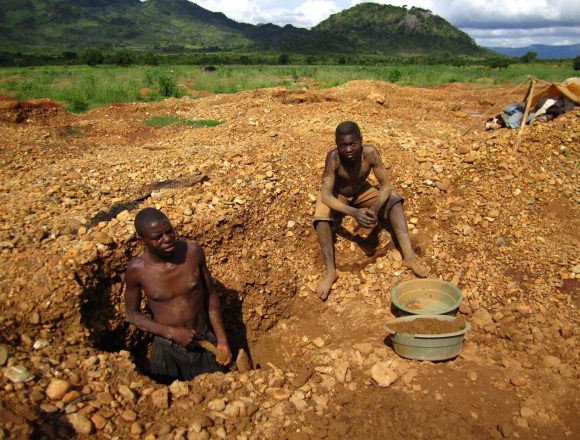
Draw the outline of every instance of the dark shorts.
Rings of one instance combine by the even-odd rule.
[[[172,341],[159,336],[155,336],[152,345],[152,352],[150,362],[150,371],[153,376],[159,380],[168,382],[174,380],[188,380],[200,374],[218,372],[226,372],[228,368],[222,366],[217,363],[213,354],[200,347],[186,348],[178,345]],[[206,339],[215,344],[217,342],[215,336],[210,332],[206,332]]]

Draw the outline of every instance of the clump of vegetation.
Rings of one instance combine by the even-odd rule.
[[[577,71],[580,70],[580,56],[578,56],[574,59],[573,64],[573,69]]]
[[[213,127],[218,126],[224,123],[224,121],[214,120],[207,120],[203,119],[199,120],[195,120],[183,119],[176,116],[170,115],[158,115],[147,118],[144,122],[147,125],[152,127],[159,128],[174,125],[179,125],[193,127],[197,128],[206,127]]]
[[[127,67],[133,64],[134,61],[132,52],[126,49],[120,49],[113,54],[111,60],[112,64],[119,65],[117,66]]]
[[[68,111],[75,113],[81,113],[86,111],[89,109],[89,105],[87,101],[86,101],[80,97],[75,97],[70,100],[70,101],[67,107],[66,107]]]
[[[94,48],[86,48],[81,54],[80,59],[82,63],[93,67],[104,62],[104,57],[103,53],[99,50]]]
[[[164,97],[174,97],[178,98],[184,96],[184,92],[178,88],[177,84],[173,78],[167,75],[161,74],[158,78],[159,94]]]

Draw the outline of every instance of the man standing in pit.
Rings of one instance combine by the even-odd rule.
[[[168,218],[159,209],[145,208],[138,213],[135,219],[135,229],[145,245],[144,252],[130,261],[126,271],[125,307],[127,320],[140,329],[154,334],[150,364],[151,374],[164,381],[187,380],[199,374],[226,370],[225,366],[231,363],[232,355],[222,321],[219,299],[210,274],[203,251],[196,243],[177,239],[175,231]],[[216,345],[223,355],[221,362],[212,354],[199,346],[198,340],[207,340]],[[145,294],[152,316],[142,313],[140,307],[142,294]]]

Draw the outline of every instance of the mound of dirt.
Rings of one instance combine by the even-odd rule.
[[[67,113],[61,105],[49,99],[40,99],[28,101],[21,101],[10,97],[0,96],[0,121],[6,122],[19,123],[26,121],[32,117],[36,119],[53,118],[56,116],[62,116]]]
[[[270,439],[369,438],[575,438],[580,434],[575,408],[579,407],[578,285],[580,277],[577,167],[580,112],[571,112],[550,123],[530,125],[518,151],[512,147],[516,133],[477,131],[461,136],[476,115],[507,92],[502,89],[483,90],[460,84],[438,89],[404,88],[381,82],[355,81],[336,88],[311,92],[268,89],[235,94],[107,106],[79,115],[26,118],[26,125],[1,120],[0,245],[0,378],[2,411],[0,434],[5,437],[62,438],[106,437],[162,439],[251,438]],[[335,126],[345,119],[359,122],[366,142],[379,148],[394,188],[405,196],[405,208],[415,250],[432,269],[432,275],[459,284],[465,296],[461,316],[472,324],[460,357],[445,364],[402,360],[385,343],[384,325],[391,317],[389,292],[394,285],[412,278],[388,233],[380,232],[378,245],[351,219],[346,219],[336,238],[336,257],[340,275],[326,303],[321,303],[314,292],[323,266],[311,219],[327,151],[332,148]],[[203,376],[186,383],[159,384],[146,375],[150,336],[135,330],[124,321],[123,278],[128,260],[142,250],[132,225],[136,211],[152,205],[165,211],[181,236],[198,242],[203,247],[224,308],[224,322],[234,351],[244,348],[257,370]],[[154,115],[225,121],[219,127],[197,128],[176,125],[153,130],[143,122]],[[370,370],[388,373],[389,387],[376,387]],[[449,116],[456,104],[466,118]],[[33,111],[63,112],[58,106]]]

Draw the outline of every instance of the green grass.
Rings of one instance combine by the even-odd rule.
[[[205,127],[213,127],[218,126],[224,123],[224,121],[214,120],[195,120],[183,119],[175,116],[167,115],[157,115],[146,119],[144,122],[147,125],[152,127],[159,128],[168,126],[173,125],[181,125],[198,128]]]
[[[0,68],[0,95],[12,96],[23,100],[47,97],[63,103],[70,111],[81,112],[95,107],[117,102],[158,101],[167,97],[196,96],[201,92],[219,93],[232,93],[268,87],[302,88],[307,87],[325,88],[337,86],[349,81],[362,79],[384,81],[406,86],[432,87],[454,82],[464,82],[476,84],[486,87],[515,85],[532,75],[544,80],[557,82],[576,75],[571,62],[552,64],[544,62],[532,64],[515,64],[501,70],[494,70],[484,66],[473,65],[461,67],[446,65],[406,65],[340,66],[317,65],[285,66],[261,65],[249,66],[235,65],[219,66],[215,72],[207,72],[197,66],[185,66],[181,65],[146,67],[137,66],[127,67],[100,66],[96,67],[80,66],[55,66],[20,68]],[[142,90],[147,87],[147,94]]]

